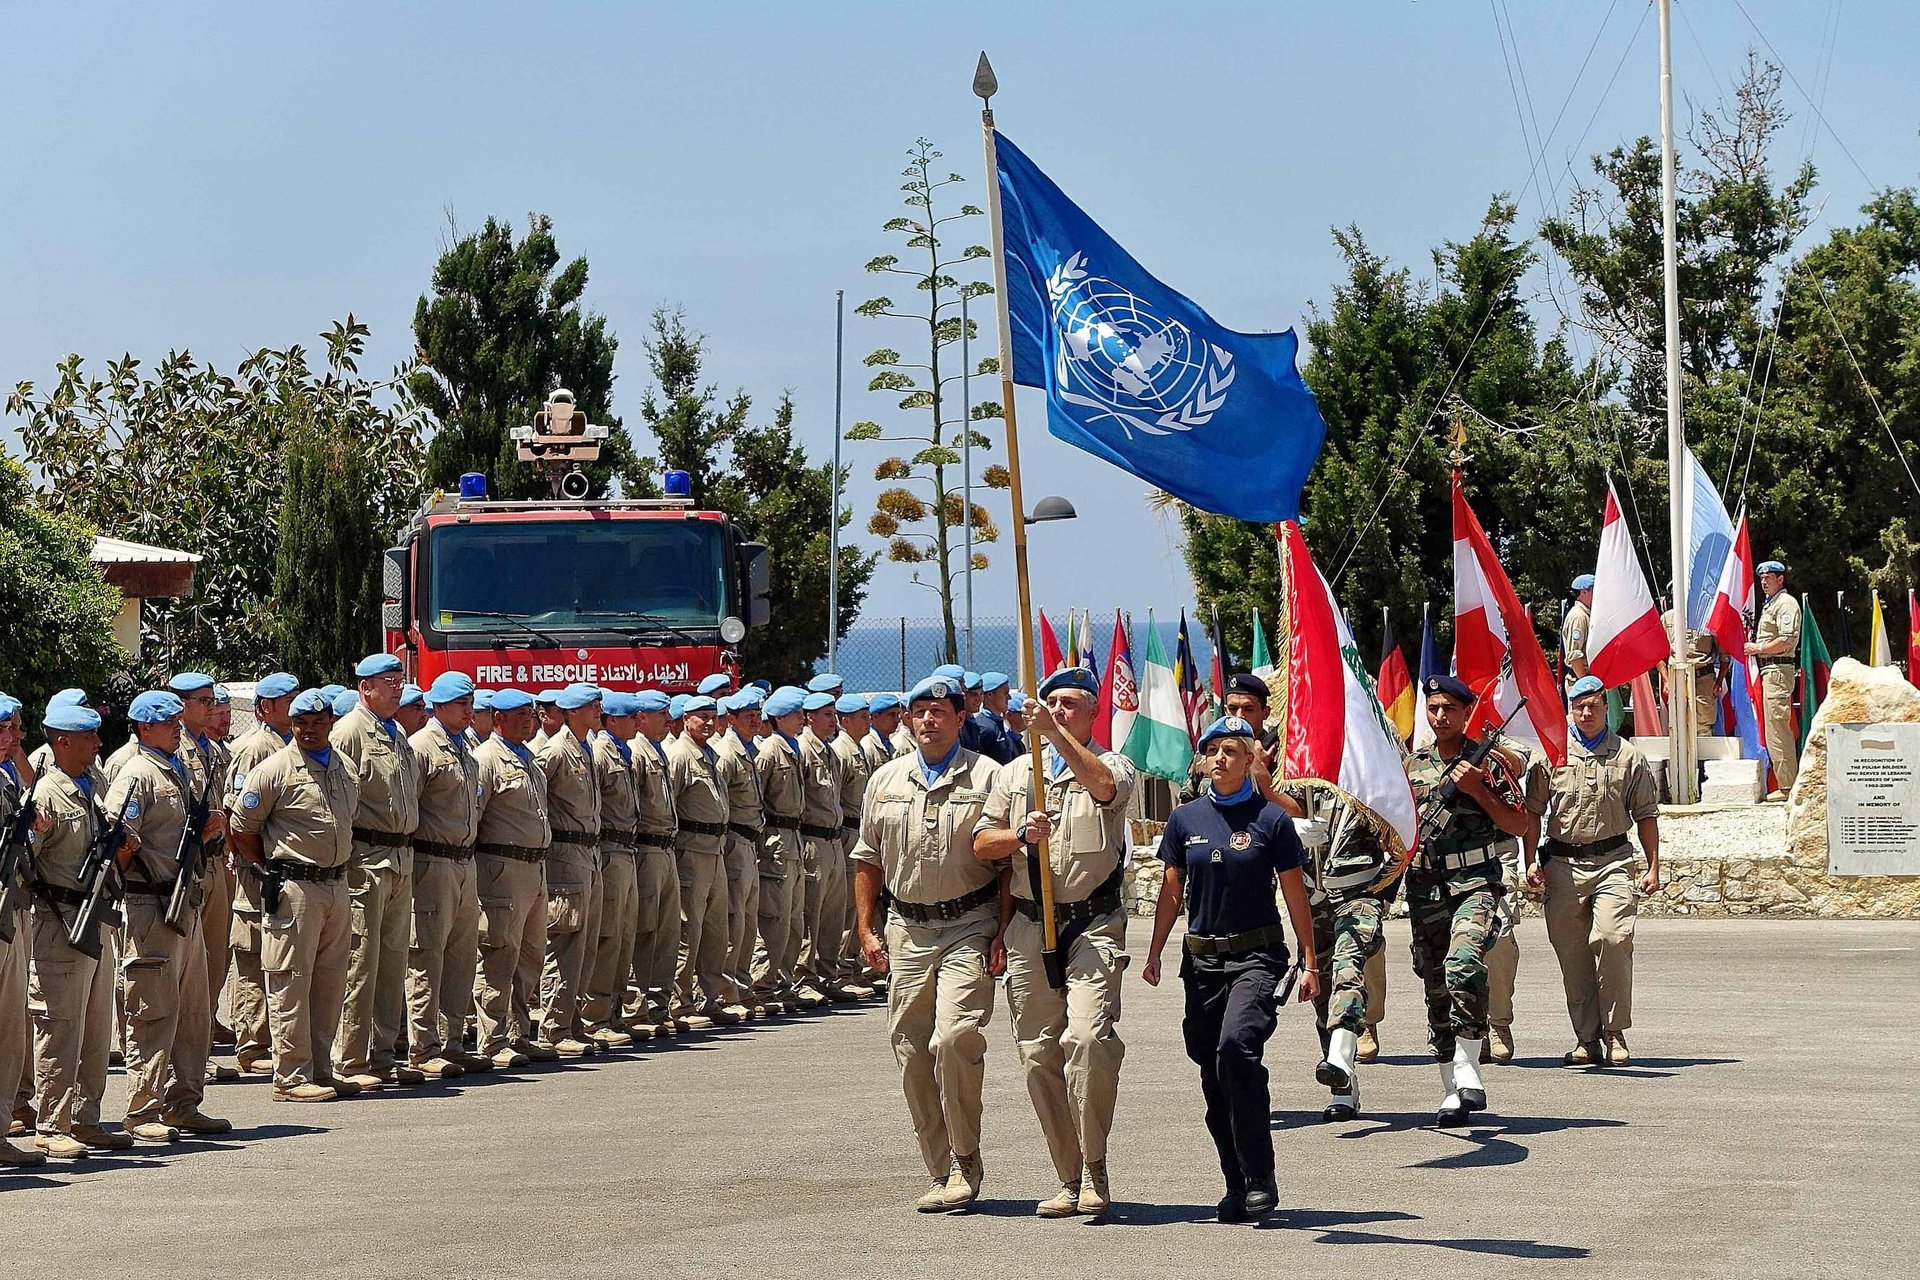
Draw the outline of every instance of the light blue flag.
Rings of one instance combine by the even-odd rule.
[[[1725,563],[1733,548],[1735,530],[1717,490],[1689,448],[1686,452],[1688,468],[1682,495],[1688,534],[1688,581],[1686,591],[1686,615],[1688,629],[1705,631]]]
[[[1291,329],[1277,334],[1246,334],[1223,328],[1186,297],[1153,278],[1001,134],[996,137],[1015,381],[1047,389],[1050,433],[1145,480],[1196,508],[1254,522],[1297,519],[1300,490],[1322,442],[1325,425],[1296,365],[1298,339]]]

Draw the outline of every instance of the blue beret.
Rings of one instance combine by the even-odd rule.
[[[732,711],[759,711],[765,702],[766,694],[755,686],[746,686],[731,698]]]
[[[925,700],[946,700],[958,705],[963,701],[964,694],[958,678],[942,675],[937,669],[936,673],[921,680],[909,693],[905,701],[908,707]]]
[[[1229,737],[1238,737],[1253,739],[1257,736],[1254,727],[1248,720],[1235,716],[1224,716],[1214,721],[1202,734],[1197,743],[1197,749],[1203,751],[1212,741]]]
[[[422,703],[424,699],[424,692],[418,684],[407,683],[403,684],[398,706],[407,707]]]
[[[1427,678],[1423,685],[1424,696],[1441,695],[1452,699],[1465,706],[1473,705],[1477,698],[1470,686],[1453,676],[1447,675],[1434,675]]]
[[[323,687],[307,689],[296,696],[290,706],[290,715],[297,716],[312,714],[332,714],[332,695]]]
[[[774,687],[771,682],[763,678],[759,678],[749,682],[747,687],[756,688],[760,690],[763,694],[769,694],[773,691]]]
[[[696,695],[688,698],[682,705],[681,713],[682,717],[689,714],[704,713],[718,713],[720,704],[710,696]]]
[[[345,691],[346,686],[336,683],[329,683],[320,687],[320,691],[324,694],[329,703],[341,693]]]
[[[969,690],[981,689],[982,685],[982,677],[979,672],[964,671],[962,679],[964,689]]]
[[[185,705],[173,692],[154,690],[141,693],[132,700],[128,710],[128,718],[135,723],[152,724],[159,723],[181,714]]]
[[[267,675],[256,683],[254,692],[255,700],[279,698],[298,692],[300,685],[297,677],[287,672],[275,672]]]
[[[957,664],[944,664],[935,668],[931,674],[933,676],[951,680],[957,684],[963,682],[964,676],[964,669]]]
[[[806,685],[808,691],[816,693],[831,693],[837,696],[844,688],[844,678],[834,673],[822,673],[811,678]]]
[[[171,677],[166,686],[169,691],[179,694],[191,693],[212,686],[215,682],[210,675],[196,672],[182,672]]]
[[[51,732],[86,732],[96,730],[101,726],[101,718],[98,712],[86,706],[68,703],[49,705],[43,721],[45,729]]]
[[[1595,585],[1594,575],[1586,572],[1574,578],[1571,584],[1571,590],[1576,593],[1585,590],[1593,589]]]
[[[763,705],[763,713],[770,718],[782,717],[802,710],[807,694],[805,690],[793,685],[784,685],[775,690],[768,696]]]
[[[636,715],[638,711],[638,699],[634,694],[616,691],[609,691],[603,694],[601,711],[604,717],[623,717]]]
[[[732,687],[733,681],[729,674],[723,672],[710,675],[702,679],[696,687],[696,694],[706,696],[713,696],[728,692]]]
[[[1009,710],[1015,712],[1022,711],[1029,700],[1025,694],[1017,689],[1009,694]]]
[[[557,688],[547,688],[539,691],[533,695],[533,701],[537,704],[547,706],[556,705],[561,689]]]
[[[0,720],[10,719],[16,715],[22,708],[20,701],[4,693],[0,693]]]
[[[475,686],[471,678],[464,673],[456,671],[447,671],[437,677],[425,693],[427,704],[435,706],[475,695]]]
[[[493,710],[496,691],[489,689],[475,689],[474,694],[474,712],[489,712]]]
[[[1039,687],[1038,694],[1042,699],[1057,690],[1074,689],[1098,697],[1099,688],[1092,671],[1085,667],[1074,666],[1061,668],[1046,678]]]
[[[683,718],[685,708],[692,695],[682,694],[677,694],[670,699],[668,709],[669,718],[676,720]]]
[[[656,690],[643,690],[636,694],[636,713],[655,713],[670,710],[671,701],[666,693]]]
[[[1590,695],[1604,693],[1607,688],[1599,676],[1589,674],[1576,680],[1569,689],[1569,699],[1576,699]]]
[[[867,699],[861,695],[849,693],[841,696],[835,704],[835,710],[841,714],[854,714],[867,712],[869,708]]]
[[[1005,673],[994,671],[981,673],[980,680],[980,686],[983,692],[994,692],[1010,684],[1010,677]]]
[[[902,704],[900,697],[892,692],[881,692],[872,697],[869,708],[872,713],[877,714],[900,708]]]
[[[216,705],[226,705],[230,703],[230,692],[224,684],[216,682],[213,686],[213,694]]]
[[[396,655],[385,653],[369,654],[358,662],[354,669],[355,676],[360,679],[367,679],[399,671],[403,668],[400,660]]]
[[[344,690],[333,698],[331,708],[336,716],[343,717],[352,711],[360,702],[359,694],[353,690]]]
[[[517,688],[506,688],[494,692],[491,699],[490,708],[496,712],[509,712],[532,706],[535,699],[525,691]]]
[[[577,710],[582,709],[602,699],[602,692],[597,685],[576,682],[559,691],[555,698],[556,705],[563,710]]]
[[[89,696],[83,688],[67,688],[59,691],[50,697],[47,705],[49,710],[57,706],[72,706],[87,707],[91,705]]]
[[[1777,560],[1768,560],[1757,566],[1756,573],[1771,573],[1784,575],[1786,571],[1785,565]]]
[[[804,711],[811,712],[833,708],[836,701],[835,695],[829,692],[817,691],[806,695],[802,706]]]

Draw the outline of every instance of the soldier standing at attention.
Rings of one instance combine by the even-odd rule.
[[[345,880],[353,849],[352,825],[358,810],[358,785],[351,769],[328,741],[335,722],[330,702],[318,688],[297,694],[288,708],[292,742],[249,770],[235,809],[232,844],[244,862],[265,873],[261,885],[262,968],[265,974],[274,1057],[274,1101],[323,1102],[359,1094],[359,1087],[333,1074],[333,1043],[341,1018],[351,940],[351,901]]]
[[[27,1009],[32,940],[26,910],[19,910],[13,922],[13,941],[0,941],[0,1083],[0,1098],[12,1097],[33,1055]],[[21,746],[21,702],[0,691],[0,823],[9,823],[36,783],[35,772]],[[27,1136],[38,1121],[33,1109],[22,1100],[12,1110],[10,1121],[0,1132],[0,1167],[37,1167],[48,1159],[40,1150],[20,1150],[4,1139],[9,1135]]]
[[[1566,616],[1562,634],[1562,656],[1568,682],[1586,675],[1589,671],[1586,653],[1591,626],[1591,609],[1595,580],[1592,574],[1581,574],[1572,581],[1571,588],[1575,603]]]
[[[1175,809],[1166,823],[1158,856],[1166,864],[1143,981],[1159,985],[1162,951],[1185,902],[1189,920],[1180,973],[1186,993],[1182,1032],[1188,1056],[1200,1067],[1206,1124],[1216,1149],[1227,1190],[1216,1211],[1223,1223],[1259,1219],[1277,1205],[1268,1074],[1262,1059],[1285,994],[1289,957],[1274,890],[1284,899],[1299,952],[1299,1000],[1310,1001],[1319,994],[1319,970],[1301,865],[1302,849],[1290,815],[1260,791],[1254,777],[1258,726],[1235,715],[1216,720],[1199,741],[1209,767],[1209,791]]]
[[[414,840],[415,868],[407,987],[409,1064],[429,1078],[452,1079],[467,1070],[491,1071],[491,1059],[464,1051],[461,1040],[471,1011],[478,942],[479,901],[475,864],[479,817],[478,765],[464,735],[471,722],[475,686],[466,674],[449,670],[436,678],[424,697],[432,717],[408,739],[418,770],[419,821]]]
[[[836,695],[828,690],[809,692],[802,706],[807,726],[800,737],[804,805],[802,810],[804,935],[796,960],[798,994],[804,1008],[851,997],[840,993],[839,953],[842,923],[848,894],[841,846],[844,782],[840,761],[828,744],[837,736]]]
[[[356,666],[359,702],[335,724],[329,740],[354,775],[360,799],[352,826],[353,858],[347,877],[353,905],[353,935],[338,1047],[340,1069],[347,1079],[364,1090],[423,1083],[424,1074],[396,1060],[396,1047],[407,1035],[407,973],[413,885],[412,838],[419,819],[417,768],[409,741],[394,718],[403,688],[400,659],[380,652],[363,658]]]
[[[759,849],[765,820],[753,755],[753,731],[759,722],[760,690],[751,686],[719,700],[726,728],[714,736],[713,745],[723,767],[729,806],[726,865],[728,953],[724,965],[725,1009],[743,1018],[754,1016],[750,974],[759,899]]]
[[[602,1045],[590,1039],[581,1023],[582,989],[598,943],[601,878],[599,858],[601,817],[597,773],[585,741],[600,726],[602,692],[593,684],[571,683],[555,697],[562,721],[535,751],[536,764],[545,775],[552,839],[546,860],[545,960],[541,978],[540,1045],[567,1059],[599,1053]]]
[[[426,725],[431,717],[423,689],[414,683],[405,683],[402,687],[394,718],[409,739]]]
[[[668,785],[680,823],[675,849],[678,866],[681,910],[681,946],[675,989],[680,1013],[676,1020],[697,1031],[740,1019],[722,1009],[721,992],[728,946],[725,853],[729,812],[726,787],[718,757],[711,744],[718,708],[714,698],[700,695],[683,704],[683,732],[667,749]]]
[[[801,819],[803,800],[800,749],[796,736],[801,730],[805,691],[795,686],[783,686],[769,695],[762,707],[765,724],[772,730],[759,744],[754,761],[763,806],[764,832],[759,851],[758,943],[753,964],[753,999],[773,1011],[784,1012],[787,1005],[800,1005],[792,985],[792,968],[803,934],[803,888]]]
[[[637,731],[637,695],[608,691],[602,696],[600,727],[587,740],[596,775],[600,805],[600,852],[602,867],[599,931],[586,976],[581,1018],[590,1037],[605,1048],[624,1048],[652,1036],[652,1026],[629,1027],[623,1011],[627,984],[632,968],[637,913],[638,797],[636,767],[629,741]]]
[[[1039,1217],[1100,1216],[1110,1207],[1107,1150],[1125,1047],[1116,1027],[1121,1015],[1120,980],[1128,962],[1122,883],[1128,844],[1127,811],[1137,775],[1126,756],[1097,748],[1091,737],[1099,690],[1090,669],[1071,666],[1045,678],[1033,716],[1044,742],[1044,782],[1036,789],[1031,754],[1023,754],[1001,768],[975,832],[975,856],[995,865],[1012,861],[1010,919],[1005,923],[1008,1006],[1025,1079],[1060,1184],[1057,1193],[1037,1206]],[[1052,869],[1056,935],[1066,972],[1066,988],[1054,990],[1045,974],[1039,886],[1026,858],[1027,847],[1044,838]]]
[[[545,946],[547,899],[544,870],[551,834],[545,778],[526,742],[536,729],[533,699],[524,690],[508,688],[493,694],[494,732],[475,752],[481,809],[476,844],[476,875],[479,899],[478,966],[474,995],[478,1052],[503,1069],[558,1057],[552,1050],[536,1044],[526,1036],[532,1012],[537,1003]]]
[[[1409,760],[1409,777],[1421,805],[1450,778],[1458,787],[1448,805],[1450,821],[1440,836],[1422,843],[1403,877],[1411,923],[1414,968],[1424,985],[1430,1044],[1439,1066],[1444,1095],[1436,1119],[1443,1128],[1465,1125],[1471,1112],[1485,1109],[1486,1096],[1478,1069],[1481,1045],[1487,1034],[1488,958],[1498,932],[1499,897],[1504,891],[1504,868],[1496,848],[1501,836],[1524,836],[1529,820],[1516,786],[1487,766],[1461,766],[1458,758],[1473,745],[1463,731],[1475,696],[1467,685],[1451,676],[1432,676],[1424,683],[1425,709],[1435,742]]]
[[[855,927],[851,888],[854,870],[850,854],[857,840],[864,796],[873,767],[860,743],[868,728],[868,702],[859,694],[841,694],[834,705],[839,732],[829,742],[841,774],[841,827],[840,844],[844,855],[843,872],[847,892],[843,898],[843,914],[837,958],[842,979],[837,988],[849,998],[871,999],[876,989],[858,980],[861,963]]]
[[[1562,1059],[1567,1066],[1631,1065],[1624,1032],[1631,1024],[1633,935],[1636,910],[1635,889],[1652,894],[1659,886],[1658,788],[1640,750],[1607,728],[1605,688],[1598,677],[1589,676],[1574,684],[1567,761],[1554,772],[1542,866],[1535,868],[1529,881],[1545,888],[1545,913],[1549,938],[1559,959],[1577,1046]],[[1648,867],[1635,885],[1629,828],[1636,829]]]
[[[1006,765],[1022,753],[1021,740],[1008,732],[1005,718],[1011,693],[1009,677],[1004,673],[991,671],[980,674],[981,708],[971,717],[981,736],[982,752],[999,764]]]
[[[1784,800],[1797,778],[1798,751],[1794,730],[1792,701],[1801,629],[1801,607],[1796,598],[1784,590],[1785,565],[1771,559],[1758,566],[1758,579],[1765,597],[1753,642],[1746,644],[1746,654],[1759,662],[1765,740],[1777,788],[1766,797],[1770,800]]]
[[[224,838],[206,843],[203,879],[202,938],[206,950],[212,1041],[216,1045],[236,1045],[234,1030],[219,1021],[219,1003],[230,971],[234,875]],[[207,767],[207,793],[211,807],[224,809],[226,787],[232,763],[231,733],[232,711],[230,692],[224,684],[214,683],[210,690],[213,700],[207,716],[205,732],[196,741]],[[209,1066],[209,1080],[238,1080],[240,1072],[229,1066]]]
[[[984,1177],[980,1143],[985,1034],[992,1010],[994,979],[1005,970],[1004,877],[973,854],[973,832],[991,792],[997,765],[960,745],[965,703],[959,682],[936,676],[921,681],[906,699],[917,750],[884,765],[872,778],[855,852],[857,929],[866,966],[888,975],[888,1032],[900,1070],[907,1106],[932,1185],[915,1203],[923,1214],[965,1209],[975,1202]]]
[[[236,1045],[236,1061],[241,1074],[273,1074],[273,1055],[264,972],[261,963],[261,914],[258,867],[237,860],[232,922],[229,938],[233,969],[229,1005]],[[298,678],[289,673],[273,672],[256,683],[254,693],[255,728],[234,743],[226,783],[225,807],[233,827],[249,772],[291,742],[290,706],[300,689]]]
[[[473,700],[473,715],[472,722],[464,735],[470,749],[478,746],[492,735],[494,718],[492,707],[493,689],[476,689]]]
[[[890,692],[881,692],[872,696],[869,706],[869,729],[863,744],[874,771],[900,753],[897,743],[897,734],[902,720],[902,706],[899,696]]]
[[[638,733],[628,742],[634,753],[638,814],[636,881],[636,918],[633,945],[633,991],[626,1015],[631,1026],[652,1026],[654,1036],[672,1035],[677,1029],[671,1009],[681,930],[679,885],[676,854],[678,822],[662,743],[667,735],[670,700],[664,693],[650,689],[636,695]]]

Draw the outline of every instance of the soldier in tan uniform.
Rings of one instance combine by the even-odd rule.
[[[213,732],[226,692],[205,673],[185,672],[171,676],[165,688],[182,701],[181,732],[177,757],[185,769],[190,794],[216,804],[222,799],[231,754]],[[210,1046],[230,1037],[218,1023],[217,1010],[220,988],[216,978],[225,968],[215,963],[212,952],[224,949],[230,926],[231,899],[225,880],[226,851],[223,838],[204,841],[196,891],[203,923],[198,935],[206,954]],[[210,1059],[206,1067],[207,1081],[238,1079],[237,1070],[215,1066]],[[207,934],[216,924],[220,931],[217,939]]]
[[[258,867],[236,860],[232,919],[228,936],[233,968],[228,999],[238,1068],[242,1074],[273,1074],[273,1055],[264,972],[261,963],[261,915]],[[257,681],[254,693],[255,728],[233,745],[226,780],[226,805],[231,826],[250,771],[291,742],[290,706],[300,687],[296,676],[276,671]]]
[[[412,748],[394,717],[403,687],[400,660],[382,652],[364,658],[354,669],[360,685],[358,703],[336,722],[330,744],[342,754],[358,785],[359,803],[352,830],[353,856],[347,877],[352,900],[353,935],[338,1046],[339,1068],[347,1080],[363,1089],[423,1082],[424,1074],[395,1060],[395,1045],[405,1036],[407,1024],[406,974],[412,910],[412,835],[418,823],[418,782]]]
[[[784,1012],[787,1005],[801,1005],[793,986],[793,968],[803,934],[803,885],[801,819],[804,804],[799,743],[805,691],[791,684],[775,690],[762,705],[764,720],[770,731],[758,746],[754,761],[763,803],[764,832],[759,852],[758,944],[753,964],[753,994],[756,1001],[770,1010]]]
[[[873,694],[869,702],[868,730],[862,744],[867,754],[872,769],[877,770],[883,764],[903,753],[898,745],[897,734],[901,724],[903,708],[899,697],[890,691]]]
[[[844,871],[849,889],[854,871],[850,853],[857,839],[865,791],[874,768],[861,743],[868,730],[868,700],[857,694],[840,694],[835,703],[838,732],[829,743],[841,771],[842,847],[845,854]],[[854,923],[850,891],[845,899],[838,963],[843,978],[837,989],[850,999],[871,999],[876,990],[856,978],[862,963]]]
[[[582,1023],[591,1040],[608,1049],[625,1048],[652,1036],[652,1026],[629,1026],[624,1010],[628,981],[632,968],[637,913],[638,807],[638,774],[629,740],[636,734],[638,699],[634,694],[606,691],[601,704],[601,725],[587,740],[599,790],[601,882],[598,935],[583,980]]]
[[[842,831],[844,783],[840,762],[828,744],[837,733],[836,696],[828,691],[810,692],[803,703],[806,727],[800,736],[803,791],[802,829],[803,903],[803,937],[796,959],[797,993],[803,1004],[817,999],[851,999],[850,994],[835,994],[841,988],[839,950],[847,890],[840,838]]]
[[[464,735],[470,748],[475,748],[492,736],[494,724],[492,705],[493,689],[476,689],[473,701],[473,718],[471,724]]]
[[[728,790],[729,829],[726,859],[729,949],[726,964],[726,1007],[745,1018],[764,1012],[752,998],[751,968],[757,932],[759,888],[759,846],[764,836],[765,818],[754,754],[763,696],[758,688],[750,686],[719,701],[725,728],[712,741],[722,762]]]
[[[232,859],[223,838],[206,844],[203,880],[202,939],[206,954],[213,1045],[235,1047],[237,1038],[232,1028],[219,1020],[219,1008],[231,967],[231,938],[235,881]],[[230,690],[216,682],[211,689],[213,703],[204,734],[198,736],[197,745],[206,762],[208,776],[212,779],[211,804],[224,809],[226,788],[232,764],[232,708]],[[238,1080],[240,1071],[223,1065],[209,1068],[209,1080]],[[182,724],[190,729],[192,704]]]
[[[1588,676],[1573,686],[1567,762],[1554,772],[1541,868],[1536,868],[1532,884],[1544,884],[1546,925],[1561,968],[1577,1045],[1562,1061],[1576,1066],[1628,1066],[1631,1060],[1623,1032],[1631,1025],[1633,937],[1637,890],[1650,895],[1659,885],[1658,790],[1650,768],[1637,748],[1607,729],[1605,688],[1597,677]],[[1637,834],[1648,865],[1636,884],[1630,829]]]
[[[359,1094],[359,1087],[334,1075],[333,1046],[344,998],[351,939],[351,900],[345,879],[353,848],[352,824],[360,802],[354,773],[328,740],[336,719],[321,689],[309,689],[296,696],[288,709],[293,741],[249,770],[235,809],[232,842],[237,855],[260,870],[261,958],[266,981],[274,1057],[273,1097],[276,1101],[323,1102]]]
[[[477,762],[465,738],[476,688],[465,673],[449,671],[437,677],[423,698],[430,708],[430,720],[408,738],[418,772],[418,819],[413,848],[415,861],[407,984],[409,1065],[430,1078],[449,1079],[469,1071],[491,1071],[492,1059],[463,1049],[462,1037],[471,1012],[477,959],[479,907],[476,863],[480,808]]]
[[[919,682],[906,701],[917,750],[885,765],[872,778],[855,852],[857,930],[867,966],[888,975],[888,1026],[910,1115],[932,1186],[915,1203],[927,1214],[967,1208],[977,1199],[983,1176],[980,1140],[986,1025],[991,1019],[994,980],[1006,969],[1007,955],[999,921],[1005,918],[1005,878],[973,854],[973,834],[993,787],[998,766],[960,745],[964,700],[960,683],[935,676]]]
[[[1504,864],[1510,892],[1498,898],[1497,920],[1498,934],[1487,958],[1488,988],[1488,1036],[1481,1048],[1481,1062],[1510,1062],[1514,1055],[1512,1028],[1514,1017],[1513,997],[1520,954],[1517,933],[1517,907],[1512,898],[1534,868],[1551,790],[1551,775],[1544,754],[1519,742],[1503,739],[1499,747],[1514,759],[1528,826],[1520,837],[1503,835],[1492,847]]]
[[[1670,699],[1682,683],[1690,684],[1692,693],[1692,729],[1695,736],[1712,736],[1714,728],[1715,715],[1723,658],[1719,647],[1711,633],[1690,628],[1685,631],[1686,643],[1684,667],[1688,675],[1676,682],[1670,658],[1662,662],[1660,668],[1663,685]],[[1675,610],[1669,609],[1662,616],[1661,622],[1663,634],[1671,635]]]
[[[1796,598],[1784,590],[1785,565],[1773,559],[1758,566],[1758,579],[1765,597],[1753,641],[1746,645],[1746,654],[1759,662],[1765,740],[1777,787],[1767,798],[1781,801],[1792,788],[1797,775],[1798,758],[1792,704],[1801,629],[1801,608]]]
[[[1125,1046],[1116,1028],[1121,1014],[1121,979],[1128,962],[1122,880],[1128,845],[1127,811],[1137,775],[1131,762],[1118,752],[1100,750],[1091,740],[1099,686],[1088,668],[1072,666],[1046,678],[1033,705],[1034,723],[1044,741],[1045,789],[1035,792],[1032,755],[1023,753],[1001,768],[975,832],[975,856],[992,864],[1011,862],[1011,919],[1005,926],[1009,1009],[1023,1073],[1059,1183],[1059,1191],[1037,1207],[1040,1217],[1099,1216],[1110,1207],[1107,1152]],[[1056,934],[1067,980],[1063,991],[1051,987],[1045,969],[1037,876],[1026,855],[1030,845],[1045,839],[1052,876]]]
[[[555,700],[563,721],[535,751],[536,761],[546,778],[552,841],[546,861],[547,895],[545,958],[541,981],[540,1044],[565,1059],[599,1053],[602,1045],[588,1037],[580,1016],[583,987],[599,941],[600,869],[600,805],[598,775],[585,740],[600,727],[601,691],[592,684],[574,683],[561,690]]]
[[[476,865],[480,911],[478,931],[479,960],[474,997],[478,1052],[503,1069],[523,1065],[529,1060],[553,1061],[558,1055],[526,1036],[537,997],[545,949],[547,901],[544,867],[551,838],[545,777],[525,743],[536,728],[532,697],[520,689],[502,689],[493,695],[494,733],[475,751],[481,807]]]
[[[667,734],[670,699],[658,690],[644,690],[635,696],[637,734],[628,742],[633,752],[638,819],[635,882],[636,911],[632,947],[632,986],[625,1013],[630,1027],[652,1027],[655,1037],[676,1032],[671,1007],[681,930],[680,893],[675,848],[678,826],[666,755],[661,745]]]
[[[1591,629],[1591,609],[1595,580],[1592,574],[1581,574],[1572,581],[1571,588],[1575,603],[1566,615],[1561,644],[1563,663],[1569,681],[1585,676],[1588,672],[1587,647]]]
[[[408,738],[423,729],[432,716],[425,699],[425,691],[419,686],[410,682],[403,684],[398,704],[393,717]]]
[[[47,1162],[43,1151],[15,1148],[5,1137],[31,1134],[37,1118],[27,1098],[14,1096],[27,1090],[15,1086],[30,1081],[30,1066],[33,1056],[27,1009],[30,964],[33,948],[27,909],[8,900],[2,907],[14,917],[7,922],[12,934],[11,940],[0,939],[0,1098],[13,1098],[9,1122],[0,1122],[0,1167],[35,1167]],[[21,746],[22,704],[0,691],[0,824],[10,824],[36,784],[35,770]],[[0,900],[8,899],[11,885],[0,884]],[[35,825],[44,828],[47,820],[36,817]]]
[[[739,1014],[723,1008],[722,996],[728,950],[725,855],[729,815],[726,783],[719,758],[711,744],[718,707],[714,699],[700,694],[683,703],[683,732],[667,749],[667,777],[679,823],[675,851],[678,867],[681,913],[680,957],[676,978],[677,1022],[695,1030],[740,1020]]]

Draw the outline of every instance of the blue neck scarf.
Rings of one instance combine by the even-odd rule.
[[[775,732],[789,747],[797,761],[800,757],[801,751],[799,743],[796,738],[779,731],[776,726]]]
[[[632,761],[632,755],[631,748],[611,733],[603,730],[603,734],[614,747],[626,764],[631,765]]]
[[[306,751],[306,755],[323,769],[331,769],[333,760],[333,752],[330,745],[317,751]]]
[[[1216,805],[1223,808],[1245,802],[1255,794],[1255,785],[1250,774],[1238,790],[1230,795],[1222,796],[1215,790],[1210,781],[1207,793],[1208,798]]]
[[[4,771],[6,775],[12,779],[16,785],[20,784],[20,777],[16,767],[11,760],[0,760],[0,771]]]
[[[92,780],[84,770],[81,775],[71,779],[84,796],[90,799],[93,797],[93,787]]]
[[[1609,730],[1603,726],[1599,734],[1590,739],[1570,722],[1568,726],[1582,746],[1591,753],[1604,742],[1608,734]]]
[[[931,789],[955,759],[961,749],[961,745],[957,740],[952,749],[937,763],[929,764],[923,753],[916,751],[916,759],[921,775],[927,786]]]
[[[531,767],[532,758],[531,753],[523,744],[513,742],[505,738],[496,731],[492,736],[503,744],[519,758],[523,764]]]

